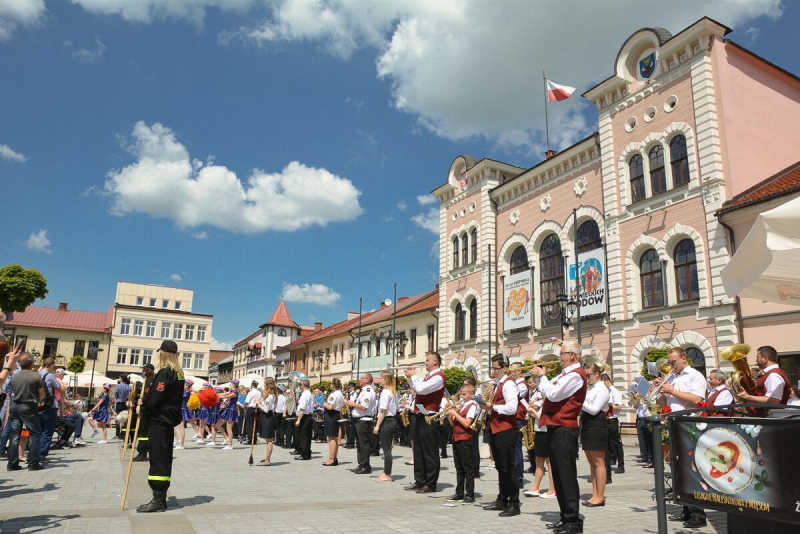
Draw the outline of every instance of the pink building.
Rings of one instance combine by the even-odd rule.
[[[578,250],[584,308],[581,314],[581,340],[585,354],[604,359],[612,366],[615,385],[622,390],[637,375],[650,348],[668,345],[685,347],[701,372],[720,366],[717,351],[741,340],[741,315],[722,289],[719,272],[731,255],[727,231],[716,216],[724,202],[797,162],[796,140],[800,139],[800,80],[725,38],[730,29],[706,17],[675,35],[661,28],[644,28],[626,39],[613,63],[611,76],[582,95],[598,106],[598,132],[527,169],[486,159],[478,161],[466,155],[455,158],[445,183],[434,191],[440,201],[440,347],[448,363],[459,362],[488,369],[488,356],[503,349],[514,359],[533,359],[558,350],[549,339],[563,335],[557,296],[570,290],[568,270]],[[770,340],[782,354],[795,349],[783,333]],[[577,336],[575,316],[564,335]]]

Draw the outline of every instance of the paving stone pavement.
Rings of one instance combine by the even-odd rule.
[[[313,461],[295,462],[287,449],[275,448],[271,467],[248,466],[249,447],[237,445],[230,451],[188,443],[184,451],[176,451],[167,513],[137,514],[134,507],[151,499],[146,480],[148,463],[134,463],[125,510],[120,509],[127,464],[120,461],[120,444],[98,445],[92,440],[88,446],[50,453],[54,461],[41,471],[1,472],[0,479],[0,530],[3,534],[40,532],[74,534],[166,532],[170,534],[207,533],[232,534],[262,532],[303,533],[315,531],[357,533],[454,531],[458,522],[484,534],[517,532],[548,533],[544,523],[559,519],[557,501],[523,497],[521,516],[500,519],[495,512],[485,512],[478,506],[443,507],[445,498],[452,494],[456,476],[452,458],[443,459],[439,493],[421,496],[402,489],[413,480],[413,467],[403,463],[411,458],[409,448],[397,447],[393,450],[395,483],[375,483],[374,479],[382,472],[382,459],[372,457],[373,474],[355,476],[355,450],[340,450],[340,465],[332,469],[321,465],[327,456],[327,444],[312,444]],[[626,437],[626,474],[616,475],[606,492],[607,506],[593,509],[582,508],[585,533],[657,533],[652,471],[639,467],[633,457],[638,451],[632,440]],[[478,503],[493,500],[497,490],[497,473],[483,468],[484,476],[475,483]],[[705,529],[685,532],[725,533],[726,515],[709,510],[709,524]],[[578,463],[582,497],[589,498],[591,491],[587,464],[582,455]],[[265,446],[259,443],[254,454],[256,464],[264,455]],[[685,531],[679,523],[670,523],[670,533]],[[668,504],[668,514],[676,513],[680,508]],[[533,477],[526,473],[526,489]]]

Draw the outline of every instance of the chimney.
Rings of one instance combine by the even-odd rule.
[[[548,160],[555,156],[557,153],[556,151],[552,150],[548,150],[547,152],[546,150],[545,156],[546,160]]]
[[[405,301],[409,299],[409,297],[407,296],[403,296],[398,298],[398,303],[404,302]]]
[[[68,311],[68,303],[64,302],[60,302],[62,303],[59,303],[58,310],[63,311]]]
[[[314,329],[315,331],[319,331],[323,329],[322,328],[323,323],[321,322],[315,322],[315,326]]]

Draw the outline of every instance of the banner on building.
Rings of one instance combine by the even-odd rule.
[[[607,306],[606,299],[606,276],[603,247],[598,249],[578,254],[578,267],[579,277],[576,283],[575,264],[569,264],[569,277],[570,299],[575,300],[577,287],[581,302],[581,316],[586,316],[606,313]]]
[[[508,331],[521,328],[530,328],[532,324],[533,294],[531,286],[532,276],[532,270],[527,271],[504,277],[504,331]]]
[[[797,437],[800,433],[800,420],[776,418],[734,418],[675,416],[669,423],[675,494],[677,504],[692,505],[772,520],[800,523],[800,464],[795,453]]]

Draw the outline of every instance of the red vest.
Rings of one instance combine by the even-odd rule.
[[[587,377],[583,368],[579,366],[574,370],[569,372],[579,374],[582,379],[583,384],[575,394],[558,402],[553,402],[546,398],[542,408],[542,413],[539,423],[540,426],[558,426],[578,429],[578,419],[586,396],[587,388]],[[557,384],[560,377],[554,380],[551,384]]]
[[[419,413],[418,404],[422,404],[427,412],[431,413],[435,413],[439,411],[442,398],[443,398],[445,389],[446,379],[441,370],[442,369],[436,369],[423,379],[423,383],[436,376],[441,376],[443,384],[442,388],[431,393],[423,395],[424,394],[417,394],[414,403],[415,403],[414,414]]]
[[[492,434],[496,434],[503,431],[513,429],[517,430],[517,419],[516,414],[504,415],[492,410],[490,413],[490,429]],[[503,394],[503,387],[509,379],[508,377],[504,377],[504,379],[496,386],[494,395],[493,404],[496,405],[505,405],[505,400]]]
[[[707,403],[713,406],[715,405],[715,402],[718,396],[724,391],[726,391],[726,388],[721,388],[723,389],[716,390],[708,396]]]
[[[765,373],[757,379],[755,393],[756,396],[765,396],[767,391],[766,388],[766,381],[768,376],[773,373],[777,373],[784,380],[784,386],[782,396],[780,402],[782,404],[787,404],[789,397],[789,385],[790,383],[788,377],[784,371],[778,367],[777,367]]]
[[[529,397],[528,391],[526,385],[524,394],[518,394],[519,402],[516,415],[517,420],[525,421],[528,415],[526,405],[522,403],[522,400],[528,401]],[[515,380],[515,384],[519,390],[520,383],[524,384],[524,378],[519,378],[521,379]]]
[[[472,430],[460,423],[455,417],[452,422],[453,434],[453,442],[472,440]],[[471,400],[464,404],[458,413],[465,418],[471,407],[477,404]]]
[[[614,414],[613,399],[612,399],[608,406],[606,416],[607,414],[607,419],[611,419],[612,418]]]

